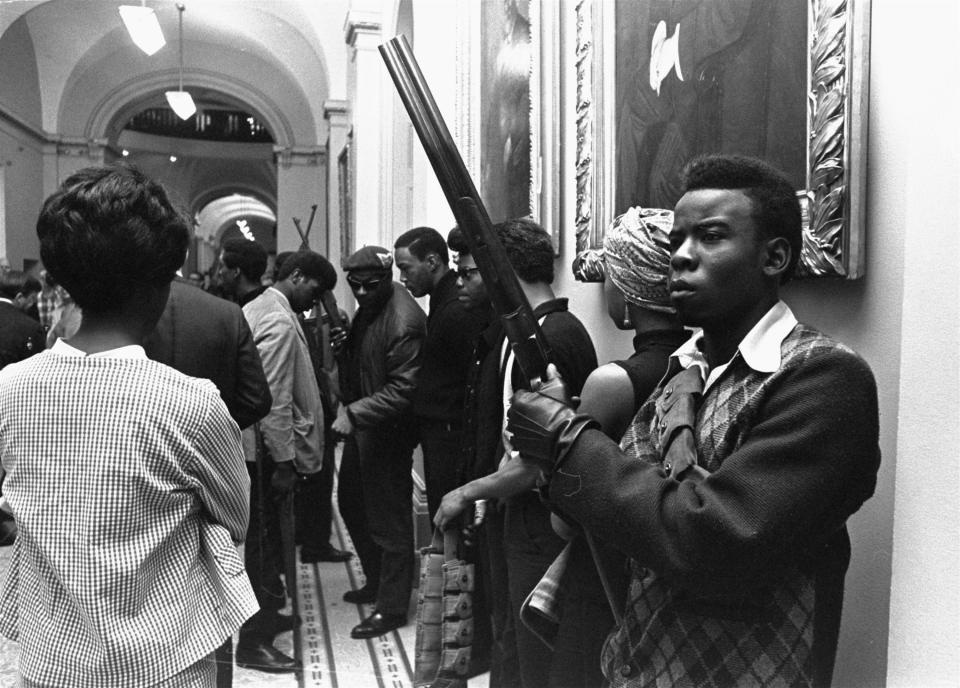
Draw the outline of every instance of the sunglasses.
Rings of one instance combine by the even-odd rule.
[[[361,287],[367,291],[372,291],[376,289],[383,280],[383,278],[369,278],[365,280],[360,280],[348,276],[347,281],[351,288],[356,289],[360,289]]]
[[[471,275],[480,271],[479,267],[458,267],[456,271],[458,277],[464,280],[469,279]]]

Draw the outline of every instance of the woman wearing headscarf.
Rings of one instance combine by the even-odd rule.
[[[634,353],[628,358],[601,366],[590,375],[582,390],[580,410],[596,418],[608,436],[619,440],[641,404],[653,390],[666,370],[668,358],[688,337],[678,319],[669,295],[668,278],[670,256],[669,233],[673,223],[673,211],[633,207],[614,220],[604,239],[602,262],[608,315],[620,330],[634,329]]]
[[[595,418],[608,436],[619,441],[639,408],[666,372],[669,356],[688,339],[670,301],[668,283],[670,254],[669,233],[673,223],[673,211],[634,207],[615,219],[606,234],[599,266],[603,273],[608,315],[620,330],[634,329],[633,354],[625,360],[614,361],[596,369],[585,381],[578,410]],[[553,570],[531,596],[523,618],[545,639],[552,643],[556,654],[549,686],[586,688],[606,684],[599,664],[602,646],[614,622],[611,604],[622,606],[627,584],[626,560],[617,553],[599,551],[606,578],[606,591],[599,576],[593,552],[577,527],[553,515],[554,529],[571,541]],[[550,588],[554,580],[559,584],[549,596],[542,596],[544,587]],[[549,623],[543,624],[544,609]]]
[[[629,358],[602,366],[589,375],[581,394],[580,412],[593,416],[609,436],[619,440],[638,409],[665,373],[669,356],[688,338],[671,305],[667,283],[670,255],[668,234],[674,220],[672,211],[634,208],[615,219],[605,238],[603,254],[586,269],[594,271],[592,277],[604,276],[608,313],[618,329],[634,329],[634,353]],[[537,611],[532,615],[524,611],[523,620],[554,649],[555,656],[547,682],[550,687],[591,687],[605,684],[600,668],[600,650],[615,620],[590,550],[574,525],[565,525],[561,519],[554,518],[555,528],[571,542],[526,603]],[[496,472],[454,490],[445,496],[433,522],[442,528],[459,516],[474,500],[509,497],[534,488],[539,474],[523,461],[508,461]],[[622,598],[627,580],[613,557],[609,557],[608,588],[614,599]],[[544,605],[543,587],[551,591]]]

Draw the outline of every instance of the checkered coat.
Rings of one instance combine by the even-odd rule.
[[[149,359],[74,356],[47,351],[0,371],[0,454],[7,477],[3,488],[20,528],[0,603],[0,632],[20,643],[20,672],[29,680],[45,686],[116,688],[159,683],[208,655],[258,609],[235,545],[244,539],[248,522],[249,482],[237,429],[212,382],[190,378]]]
[[[549,492],[552,505],[576,519],[596,535],[632,557],[632,577],[624,624],[609,637],[602,659],[603,671],[613,686],[809,686],[830,684],[842,604],[843,580],[849,559],[849,541],[845,521],[873,492],[879,462],[877,397],[874,379],[866,363],[853,352],[807,326],[797,325],[781,344],[781,367],[771,374],[753,371],[737,353],[729,368],[707,392],[696,415],[697,463],[711,474],[705,478],[676,477],[660,462],[658,398],[669,389],[678,365],[674,359],[666,381],[640,409],[620,448],[595,429],[583,433],[554,475]]]

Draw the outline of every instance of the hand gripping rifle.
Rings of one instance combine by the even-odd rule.
[[[405,37],[400,34],[378,48],[421,142],[459,227],[479,269],[496,313],[501,319],[517,361],[527,378],[534,382],[545,379],[551,352],[494,228]],[[620,608],[592,537],[584,530],[587,541],[594,556],[603,586],[617,623],[621,620]]]

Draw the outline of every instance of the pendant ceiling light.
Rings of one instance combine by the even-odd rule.
[[[121,5],[118,9],[122,20],[133,42],[147,55],[152,55],[165,45],[165,40],[157,17],[153,9],[145,7],[145,0],[141,1],[141,6],[131,5]]]
[[[186,7],[182,4],[176,4],[179,14],[179,89],[176,91],[168,91],[165,93],[167,101],[171,108],[181,119],[186,120],[196,113],[197,108],[190,94],[183,90],[183,13]]]

